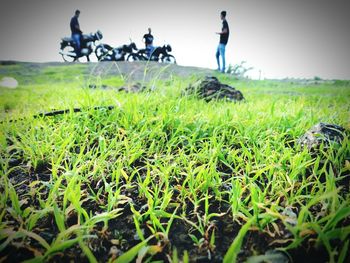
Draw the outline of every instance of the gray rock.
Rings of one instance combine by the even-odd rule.
[[[310,150],[314,149],[318,149],[322,143],[323,143],[325,147],[327,147],[332,143],[336,143],[340,144],[343,140],[345,136],[345,130],[343,127],[333,124],[320,123],[314,126],[302,136],[298,139],[298,143],[303,147],[307,147]]]
[[[209,101],[215,99],[222,99],[230,101],[240,101],[244,99],[243,94],[238,90],[226,84],[221,83],[216,77],[208,76],[203,79],[199,80],[195,83],[188,86],[185,91],[186,94],[194,94],[203,99]]]
[[[274,263],[287,263],[292,262],[292,261],[286,253],[282,251],[275,249],[270,249],[266,251],[265,254],[259,255],[254,255],[249,257],[245,262],[250,263],[261,263],[265,262]]]
[[[0,87],[10,88],[12,89],[17,88],[18,84],[18,82],[15,78],[11,77],[3,77],[0,82]]]

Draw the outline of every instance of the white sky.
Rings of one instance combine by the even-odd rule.
[[[230,31],[230,39],[225,51],[227,64],[236,64],[244,60],[249,65],[255,68],[251,73],[254,78],[262,71],[262,76],[268,78],[283,78],[287,77],[312,78],[316,76],[333,79],[350,79],[350,40],[349,31],[350,21],[348,1],[344,0],[235,0],[211,0],[207,1],[193,0],[151,0],[143,1],[95,0],[1,0],[0,17],[0,60],[14,60],[39,62],[52,61],[63,61],[58,53],[60,38],[70,35],[69,22],[76,9],[80,9],[81,13],[79,21],[84,33],[94,32],[99,28],[104,35],[102,42],[117,46],[129,43],[130,37],[138,47],[143,48],[142,37],[150,26],[155,39],[154,45],[171,44],[179,65],[204,67],[216,69],[215,52],[220,37],[214,33],[221,30],[220,10],[226,10]]]

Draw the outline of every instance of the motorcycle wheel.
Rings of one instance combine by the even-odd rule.
[[[134,61],[140,61],[141,60],[139,56],[136,54],[129,54],[127,58],[127,61],[131,62]]]
[[[176,64],[176,60],[174,56],[172,55],[166,55],[162,57],[162,62],[165,63]]]
[[[105,54],[105,49],[102,45],[98,45],[100,46],[97,46],[95,50],[95,54],[98,60],[100,61],[103,57]]]
[[[65,62],[73,62],[77,60],[75,53],[75,51],[74,47],[70,46],[67,46],[62,49],[62,57]]]

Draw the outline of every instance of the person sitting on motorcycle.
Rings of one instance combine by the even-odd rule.
[[[148,34],[145,34],[143,37],[145,44],[146,53],[149,58],[150,58],[152,53],[153,53],[154,49],[153,42],[154,37],[153,36],[151,33],[151,28],[148,28]]]
[[[77,56],[80,56],[81,49],[81,45],[82,31],[81,31],[78,19],[80,14],[80,10],[76,10],[75,13],[75,14],[71,19],[70,23],[71,35],[75,43],[75,47]]]

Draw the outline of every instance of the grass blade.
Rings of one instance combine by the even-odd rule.
[[[254,221],[254,219],[253,218],[248,221],[242,227],[238,233],[236,237],[230,246],[224,257],[223,263],[235,263],[242,244],[244,238],[250,227]]]

